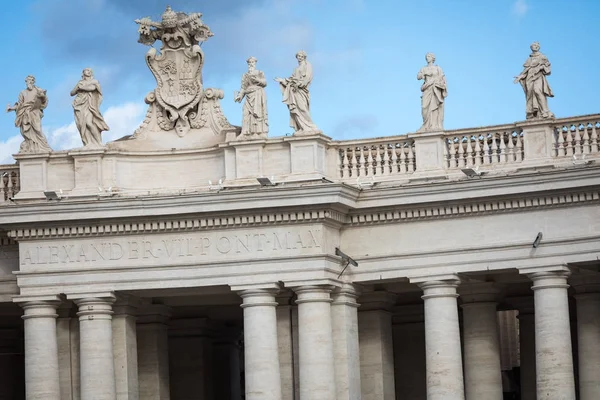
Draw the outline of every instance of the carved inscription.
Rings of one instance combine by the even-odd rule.
[[[321,248],[322,233],[320,229],[306,229],[302,230],[270,232],[195,234],[134,237],[122,237],[103,240],[62,241],[55,244],[37,244],[33,242],[23,244],[20,249],[20,265],[24,267],[35,265],[86,264],[94,263],[109,264],[113,262],[126,263],[143,261],[150,264],[195,260],[220,259],[235,256],[239,257],[248,256],[254,257],[301,254]]]

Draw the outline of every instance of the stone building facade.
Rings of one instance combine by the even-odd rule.
[[[225,142],[207,148],[143,151],[104,148],[17,155],[18,165],[2,166],[3,197],[0,209],[0,399],[104,400],[125,399],[313,400],[398,399],[456,400],[517,398],[524,399],[600,399],[600,217],[599,115],[534,121],[491,127],[339,142],[320,134]]]

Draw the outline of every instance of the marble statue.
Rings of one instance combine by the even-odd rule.
[[[554,97],[553,93],[548,83],[546,76],[551,74],[551,64],[545,55],[540,52],[540,46],[538,42],[533,42],[530,47],[532,52],[524,64],[523,72],[518,76],[515,77],[514,83],[520,83],[523,88],[526,98],[526,119],[541,118],[554,118],[554,114],[549,110],[547,102],[547,97]]]
[[[434,53],[427,53],[426,56],[427,65],[421,68],[417,76],[417,80],[425,80],[421,87],[422,95],[422,111],[423,125],[419,128],[418,132],[435,131],[443,131],[444,107],[444,102],[447,95],[447,89],[445,76],[441,67],[434,65],[435,57]]]
[[[93,71],[89,68],[85,68],[82,73],[82,78],[69,94],[75,97],[73,104],[76,125],[79,131],[84,146],[102,147],[102,143],[101,132],[110,130],[100,112],[99,107],[102,101],[102,95],[99,83],[93,76]]]
[[[295,130],[294,134],[312,134],[321,132],[312,120],[310,113],[310,98],[309,87],[313,77],[312,67],[310,63],[306,60],[307,56],[304,51],[299,51],[296,55],[298,65],[289,78],[274,78],[280,85],[283,95],[283,101],[288,107],[290,114],[290,126]]]
[[[199,45],[214,35],[201,19],[202,14],[176,12],[167,7],[159,23],[147,17],[135,21],[139,26],[139,42],[150,47],[157,41],[163,42],[159,50],[153,47],[146,53],[146,61],[157,82],[157,87],[145,97],[145,101],[150,107],[143,123],[133,136],[134,139],[143,139],[148,132],[163,131],[174,131],[179,137],[183,137],[192,129],[205,129],[216,135],[235,129],[226,119],[222,112],[219,102],[223,97],[223,91],[218,89],[204,89],[202,81],[202,69],[204,62],[204,54]]]
[[[20,146],[20,153],[44,153],[52,151],[42,130],[41,122],[43,115],[43,110],[47,107],[48,99],[45,90],[35,86],[35,77],[30,75],[25,78],[26,88],[19,95],[18,101],[12,106],[9,103],[5,112],[16,111],[15,127],[19,127],[24,140]]]
[[[266,137],[268,130],[268,118],[265,88],[267,84],[265,76],[263,72],[256,69],[257,58],[251,57],[247,61],[248,67],[248,71],[242,76],[241,89],[236,95],[234,100],[239,103],[245,98],[243,109],[242,127],[241,131],[242,137]]]

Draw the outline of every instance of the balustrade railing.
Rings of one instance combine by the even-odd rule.
[[[600,131],[600,115],[588,116],[566,119],[557,122],[554,126],[554,142],[553,157],[560,157],[564,156],[577,158],[584,157],[588,154],[596,154],[600,153],[599,133]]]
[[[523,161],[524,156],[523,133],[522,129],[513,125],[453,131],[446,131],[444,136],[445,146],[444,145],[446,168],[458,168],[487,165],[513,163]]]
[[[0,204],[6,203],[15,195],[19,192],[20,188],[19,169],[18,165],[14,164],[8,165],[0,165]]]
[[[402,137],[400,138],[370,139],[362,140],[338,142],[337,147],[339,152],[338,157],[338,161],[339,177],[343,179],[353,178],[354,179],[365,177],[386,176],[410,173],[415,172],[415,159],[414,140]]]

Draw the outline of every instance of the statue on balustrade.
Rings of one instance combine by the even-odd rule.
[[[533,42],[530,47],[532,52],[524,64],[523,72],[519,76],[515,77],[514,83],[520,83],[523,88],[526,98],[526,119],[543,118],[554,118],[554,114],[549,110],[548,106],[547,97],[554,97],[553,93],[548,83],[546,76],[551,74],[551,64],[545,55],[540,52],[540,46],[538,42]]]
[[[241,130],[242,138],[247,138],[266,137],[268,132],[268,118],[265,88],[267,84],[265,76],[263,72],[256,69],[257,58],[251,56],[247,61],[248,67],[248,71],[242,76],[241,89],[235,96],[235,102],[240,102],[245,98],[243,107],[242,128]]]
[[[422,102],[422,111],[423,125],[419,128],[418,132],[439,131],[443,131],[444,107],[444,102],[447,95],[447,89],[445,76],[441,67],[434,65],[435,57],[434,53],[427,53],[426,56],[427,65],[421,68],[417,76],[417,80],[425,80],[421,87],[422,94],[421,98]]]
[[[48,99],[45,90],[35,86],[35,77],[30,75],[25,78],[26,88],[19,95],[18,101],[12,106],[9,103],[5,112],[16,111],[15,127],[19,127],[24,140],[20,146],[20,153],[46,153],[52,151],[42,130],[41,121],[43,117],[43,110],[48,106]]]
[[[294,130],[294,135],[322,133],[313,122],[310,113],[310,98],[309,87],[312,81],[313,75],[312,66],[307,60],[307,54],[303,51],[299,51],[296,55],[298,65],[289,78],[274,78],[280,85],[283,95],[283,101],[288,107],[290,114],[290,125]]]
[[[110,130],[100,112],[99,107],[102,101],[102,95],[99,83],[93,76],[93,71],[89,68],[85,68],[82,73],[82,78],[73,89],[70,93],[71,96],[76,96],[73,102],[74,113],[76,125],[78,129],[84,146],[102,147],[102,143],[101,132]]]

